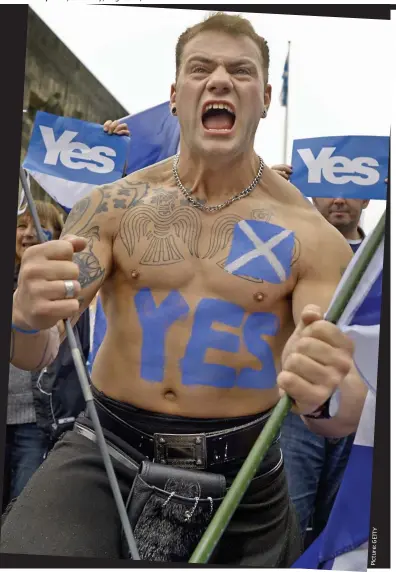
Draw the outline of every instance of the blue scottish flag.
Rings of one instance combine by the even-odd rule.
[[[122,177],[129,141],[129,137],[112,136],[104,132],[101,125],[90,123],[76,119],[58,116],[43,112],[37,112],[27,154],[23,164],[24,168],[56,202],[68,210],[72,208],[75,203],[97,186],[116,181]]]
[[[368,562],[368,543],[370,527],[370,514],[373,456],[375,412],[377,382],[383,258],[384,242],[382,241],[338,323],[339,327],[351,337],[355,344],[354,358],[356,366],[368,388],[367,396],[346,470],[335,502],[326,527],[322,533],[292,567],[299,568],[330,570],[344,570],[362,572],[367,570]],[[338,289],[341,288],[364,249],[367,237],[356,254],[343,277]]]
[[[388,176],[389,148],[389,137],[369,136],[345,136],[341,137],[325,137],[295,140],[293,144],[292,161],[293,172],[290,181],[307,197],[345,198],[386,200],[387,187],[385,180]]]
[[[288,103],[288,95],[289,87],[288,83],[289,79],[289,70],[290,48],[290,43],[289,41],[287,57],[285,61],[283,73],[282,78],[282,88],[280,96],[280,103],[282,107],[287,107]]]
[[[294,232],[270,223],[256,220],[244,220],[235,225],[230,252],[224,268],[228,272],[235,275],[247,276],[276,284],[280,284],[289,278],[294,246]]]
[[[128,154],[126,172],[129,174],[166,159],[176,154],[177,152],[180,140],[180,128],[178,119],[171,114],[169,108],[169,102],[164,103],[134,115],[129,116],[120,120],[121,121],[127,123],[131,136],[131,141]]]

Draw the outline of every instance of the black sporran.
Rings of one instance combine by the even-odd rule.
[[[135,478],[127,504],[127,509],[141,560],[163,562],[187,562],[201,538],[226,492],[226,482],[224,476],[204,472],[180,469],[175,467],[143,461],[139,474]],[[121,541],[124,557],[130,557],[124,536]]]

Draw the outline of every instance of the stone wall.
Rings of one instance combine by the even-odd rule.
[[[25,73],[24,106],[22,139],[21,160],[24,158],[29,142],[35,114],[39,110],[98,123],[102,123],[108,119],[116,119],[129,114],[94,76],[31,9],[29,9]],[[32,191],[35,198],[45,200],[51,200],[48,196],[36,183],[32,181]]]

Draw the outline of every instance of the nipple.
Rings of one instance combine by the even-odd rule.
[[[264,294],[260,292],[256,292],[258,293],[255,293],[253,297],[255,301],[260,302],[262,302],[264,299]]]

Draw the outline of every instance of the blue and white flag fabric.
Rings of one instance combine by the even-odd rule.
[[[389,163],[389,137],[371,136],[341,136],[339,137],[325,137],[295,140],[293,144],[292,161],[293,172],[289,180],[307,197],[313,197],[386,200],[387,186],[385,181],[388,177]]]
[[[288,103],[289,80],[289,70],[290,48],[290,41],[289,44],[288,51],[284,67],[282,78],[282,88],[280,96],[280,103],[282,107],[287,107]]]
[[[180,128],[178,119],[170,113],[169,102],[166,102],[137,114],[120,119],[120,122],[127,123],[130,133],[131,140],[128,154],[126,172],[129,174],[166,159],[176,154],[180,143]]]
[[[315,569],[366,572],[368,564],[368,543],[370,527],[370,514],[375,415],[381,306],[384,241],[382,241],[338,323],[339,327],[353,339],[355,344],[355,352],[354,359],[356,366],[368,388],[366,399],[344,476],[326,527],[322,533],[303,554],[292,567],[300,569]],[[335,295],[342,286],[364,250],[365,245],[369,237],[367,237],[351,262],[340,283]]]
[[[110,135],[104,132],[102,125],[87,122],[77,119],[59,116],[39,111],[36,115],[27,154],[23,163],[23,167],[55,201],[68,211],[83,197],[95,187],[118,180],[122,177],[127,156],[129,141],[129,137]]]

